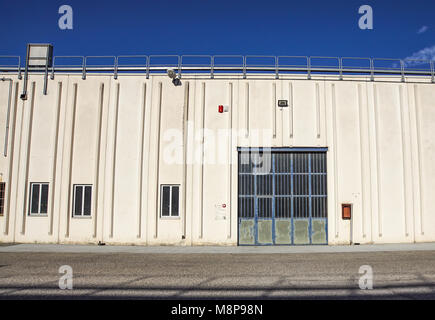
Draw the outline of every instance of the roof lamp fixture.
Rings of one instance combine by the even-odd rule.
[[[177,77],[176,72],[172,69],[167,69],[167,74],[169,78],[174,79]]]
[[[177,86],[181,85],[181,81],[174,70],[172,69],[167,69],[167,74],[170,79],[172,79],[172,83],[176,86]]]

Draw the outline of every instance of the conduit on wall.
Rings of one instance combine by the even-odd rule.
[[[2,78],[1,80],[4,81],[9,81],[8,101],[7,111],[7,115],[5,131],[4,146],[4,157],[7,157],[8,142],[9,132],[10,115],[11,107],[12,94],[13,80],[11,79]]]
[[[376,158],[376,178],[377,182],[376,186],[377,202],[378,224],[378,236],[382,238],[382,224],[381,201],[381,187],[380,189],[381,181],[379,172],[380,168],[379,142],[379,122],[377,90],[377,86],[373,85],[374,114],[375,124],[375,138],[376,144],[375,142]]]
[[[205,138],[205,119],[206,115],[205,115],[206,87],[205,83],[203,82],[201,86],[202,90],[201,89],[202,101],[202,109],[201,128],[202,132],[201,155],[201,164],[200,187],[200,208],[199,235],[199,239],[202,239],[203,235],[203,219],[204,211],[203,213],[204,207],[204,194],[203,196],[204,190],[204,156],[205,152],[204,148]]]
[[[32,81],[32,88],[31,101],[29,113],[29,120],[28,129],[27,142],[26,157],[25,155],[26,160],[24,186],[25,190],[24,195],[24,199],[27,199],[28,191],[29,190],[28,183],[28,179],[30,159],[31,143],[32,133],[33,119],[33,115],[35,99],[35,89],[36,83]],[[27,200],[23,205],[23,219],[22,223],[21,234],[24,235],[25,231],[27,211]]]
[[[276,136],[276,110],[277,108],[276,103],[277,105],[276,96],[276,83],[272,83],[272,98],[273,122],[273,137],[275,140]]]
[[[187,144],[188,132],[187,124],[188,126],[189,100],[189,82],[186,82],[185,85],[184,99],[183,112],[183,128],[182,126],[183,134],[183,172],[182,177],[183,199],[183,204],[182,211],[183,209],[182,222],[182,239],[185,239],[186,235],[186,216],[187,188]]]
[[[9,186],[6,190],[7,194],[6,207],[5,205],[6,210],[4,232],[5,236],[9,234],[9,227],[10,215],[11,207],[10,209],[11,197],[11,189],[13,168],[14,152],[15,132],[16,124],[15,126],[16,120],[17,107],[18,99],[18,83],[19,82],[15,83],[14,98],[14,104],[12,114],[12,126],[10,144],[9,164],[8,169],[8,178]]]
[[[162,98],[162,82],[158,82],[158,118],[157,137],[156,135],[157,141],[156,164],[156,178],[155,182],[156,188],[155,211],[155,221],[154,238],[156,239],[158,236],[159,209],[159,194],[160,190],[159,183],[159,172],[160,150],[160,136],[161,120]]]
[[[319,85],[317,82],[315,86],[316,94],[316,132],[316,136],[319,140],[320,136],[320,92]]]
[[[400,120],[401,141],[402,161],[402,182],[403,186],[402,190],[402,194],[404,221],[404,232],[406,237],[410,236],[409,235],[408,228],[407,210],[406,189],[407,182],[406,175],[406,169],[405,162],[406,158],[404,140],[405,142],[404,122],[404,118],[403,111],[404,107],[403,98],[403,88],[401,84],[398,89]]]
[[[49,228],[48,235],[53,235],[53,227],[54,211],[54,207],[56,188],[56,175],[57,161],[58,141],[59,123],[62,98],[62,82],[58,82],[58,93],[56,109],[55,114],[56,123],[54,129],[54,133],[51,135],[54,137],[53,142],[53,149],[52,172],[52,181],[50,206],[49,215],[50,213]]]
[[[100,160],[102,128],[102,120],[104,104],[104,83],[101,83],[100,85],[99,94],[100,92],[99,99],[98,120],[97,127],[96,148],[94,168],[94,197],[93,212],[95,213],[94,220],[94,225],[93,238],[97,237],[98,212],[99,188],[100,164]]]
[[[116,166],[117,144],[117,134],[119,118],[119,111],[120,89],[120,83],[116,83],[116,92],[115,109],[114,128],[113,151],[112,175],[113,183],[112,181],[111,200],[111,212],[110,233],[108,237],[113,238],[114,233],[114,229],[115,197],[116,174]]]
[[[336,130],[337,126],[336,111],[336,103],[335,84],[331,85],[332,114],[333,130],[332,128],[333,136],[333,145],[334,167],[334,201],[336,214],[335,215],[335,237],[338,238],[339,236],[339,214],[340,210],[338,202],[338,198],[337,194],[338,190],[337,171],[338,173],[337,158],[338,160],[337,152],[338,154],[337,147],[337,135]]]
[[[142,235],[142,207],[143,201],[142,203],[143,189],[143,181],[144,163],[143,165],[144,157],[144,147],[145,133],[144,135],[145,130],[146,110],[147,88],[147,84],[143,82],[142,91],[142,96],[143,98],[141,112],[140,138],[139,145],[139,166],[138,170],[139,172],[138,177],[139,193],[138,191],[137,224],[138,222],[137,238],[140,239]]]
[[[418,171],[419,175],[418,179],[419,189],[420,211],[420,231],[421,235],[424,235],[424,214],[423,216],[424,208],[424,203],[422,185],[422,165],[421,142],[421,134],[420,129],[421,123],[419,106],[418,93],[418,89],[417,85],[414,85],[414,96],[415,110],[415,114],[417,134],[417,138],[418,160]]]
[[[364,164],[364,156],[362,151],[363,149],[363,133],[362,118],[363,120],[362,111],[362,91],[361,84],[357,84],[357,89],[358,113],[358,121],[360,140],[360,162],[361,168],[360,172],[361,188],[362,197],[361,206],[361,227],[363,238],[367,237],[366,236],[365,225],[365,205],[366,197],[364,188],[365,186],[365,175],[363,174]]]
[[[75,128],[77,104],[78,84],[74,82],[73,87],[73,108],[72,113],[73,111],[71,126],[71,133],[69,161],[69,173],[67,187],[68,185],[68,203],[66,215],[66,228],[65,237],[68,238],[70,229],[70,219],[69,208],[71,208],[72,199],[72,190],[71,183],[72,179],[73,159],[74,144]]]

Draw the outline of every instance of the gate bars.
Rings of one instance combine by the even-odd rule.
[[[239,202],[238,207],[239,229],[239,245],[312,244],[327,244],[327,193],[326,148],[278,148],[287,151],[274,151],[262,154],[242,147],[239,151],[239,171],[238,186]]]

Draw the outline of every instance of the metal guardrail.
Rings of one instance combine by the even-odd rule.
[[[12,68],[13,72],[17,72],[18,74],[18,78],[22,80],[22,73],[21,75],[22,70],[21,61],[21,57],[19,56],[2,55],[1,57],[0,55],[0,72],[4,70],[4,71],[8,72],[8,69]]]
[[[429,60],[396,59],[378,58],[348,57],[298,56],[231,55],[123,55],[119,56],[54,56],[53,64],[50,68],[50,78],[54,78],[56,72],[73,72],[82,74],[82,78],[86,79],[87,73],[113,73],[115,80],[122,73],[129,72],[144,73],[147,79],[151,74],[166,72],[168,68],[176,71],[179,78],[184,74],[193,73],[202,73],[209,74],[210,78],[214,78],[217,73],[241,73],[245,79],[249,73],[271,74],[278,80],[282,74],[298,73],[305,74],[309,80],[313,74],[337,74],[341,80],[346,75],[367,75],[373,81],[376,75],[398,75],[404,82],[406,76],[428,76],[435,84],[435,61]],[[0,56],[0,72],[17,72],[20,79],[23,68],[20,56]],[[29,72],[40,72],[45,70],[39,68],[29,68]]]

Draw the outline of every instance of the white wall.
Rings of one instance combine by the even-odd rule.
[[[406,84],[395,78],[385,78],[380,81],[371,82],[364,78],[354,78],[341,81],[318,76],[309,81],[298,75],[287,75],[278,80],[252,75],[246,80],[234,75],[209,80],[205,75],[183,76],[182,86],[174,86],[166,75],[152,75],[147,79],[141,75],[120,75],[116,81],[111,75],[88,75],[85,81],[79,75],[65,74],[48,81],[48,95],[42,95],[43,75],[30,75],[28,83],[28,100],[22,101],[17,97],[22,91],[23,81],[14,76],[7,157],[0,155],[0,174],[7,187],[5,213],[0,218],[0,241],[32,242],[91,243],[102,241],[109,243],[164,244],[237,244],[237,147],[328,147],[328,236],[330,244],[346,244],[350,242],[351,223],[341,219],[341,203],[353,203],[352,241],[362,243],[413,242],[435,241],[435,212],[430,206],[435,189],[435,85],[421,79],[406,78]],[[28,216],[29,182],[46,182],[50,183],[48,216]],[[160,184],[180,184],[180,218],[160,218]],[[72,218],[73,184],[92,184],[93,205],[91,218]],[[0,81],[0,150],[3,150],[9,83]],[[289,107],[281,109],[276,107],[278,99],[289,99]],[[218,114],[218,105],[229,105],[229,113]],[[207,128],[204,138],[198,129]]]

